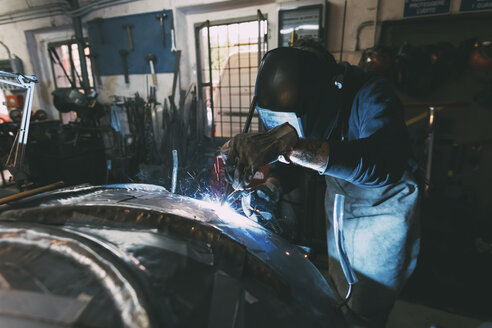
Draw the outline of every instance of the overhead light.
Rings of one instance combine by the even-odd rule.
[[[295,31],[302,30],[318,30],[319,28],[319,26],[318,25],[310,24],[303,24],[305,25],[296,26]],[[280,32],[282,34],[291,34],[294,29],[292,28],[287,28],[285,29],[281,29]]]

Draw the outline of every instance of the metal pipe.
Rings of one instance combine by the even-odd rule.
[[[8,47],[1,41],[0,40],[0,45],[1,45],[6,49],[8,56],[9,59],[11,59],[11,53]]]
[[[373,43],[373,47],[377,46],[376,45],[377,29],[379,10],[379,0],[376,0],[375,16],[374,21],[374,28]]]
[[[13,19],[3,19],[5,20],[0,19],[0,25],[3,25],[15,23],[29,20],[38,19],[49,17],[65,15],[65,11],[52,11],[45,13],[41,15],[33,16],[29,16]]]
[[[57,15],[65,15],[81,17],[86,15],[95,10],[102,9],[114,5],[129,3],[136,0],[111,0],[100,3],[95,2],[75,10],[70,11],[65,1],[59,2],[53,5],[32,7],[31,8],[0,14],[0,25],[9,24],[29,20],[56,16]]]
[[[110,1],[98,3],[94,3],[91,5],[87,5],[83,7],[82,7],[78,10],[72,11],[68,13],[71,16],[84,16],[95,10],[101,9],[114,5],[118,5],[136,1],[141,1],[139,0],[110,0]]]
[[[343,53],[344,39],[345,26],[346,18],[347,4],[347,0],[345,0],[344,7],[344,11],[342,27],[341,42],[340,54],[339,58],[339,62],[343,61],[342,60]]]
[[[64,7],[68,9],[69,7],[66,1],[61,1],[59,2],[53,3],[46,5],[30,7],[30,8],[23,9],[11,11],[1,14],[0,13],[0,18],[3,17],[13,17],[17,15],[28,14],[35,14],[38,12],[42,12],[56,9],[62,7]]]
[[[355,50],[361,50],[359,49],[360,39],[360,34],[361,32],[365,27],[374,25],[374,21],[365,21],[358,26],[356,34],[356,41]]]
[[[60,11],[67,12],[68,7],[64,8],[57,5],[54,6],[40,7],[33,8],[33,9],[12,12],[9,12],[4,14],[0,14],[0,19],[15,19],[24,17],[29,16],[34,16],[52,12],[56,11]]]

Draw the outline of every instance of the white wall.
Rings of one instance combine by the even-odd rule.
[[[50,28],[56,29],[57,26],[66,26],[71,24],[71,20],[67,17],[63,16],[56,16],[54,17],[20,22],[10,24],[0,25],[0,40],[8,46],[12,55],[16,55],[22,60],[24,68],[24,72],[29,75],[34,74],[39,74],[38,70],[33,68],[32,56],[30,56],[26,39],[26,31],[36,30]],[[42,108],[48,110],[49,113],[54,113],[54,109],[46,107],[46,101],[51,102],[48,90],[52,89],[52,74],[40,77],[40,83],[36,85],[35,93],[33,101],[33,111]],[[0,59],[8,59],[7,54],[3,47],[0,47]]]

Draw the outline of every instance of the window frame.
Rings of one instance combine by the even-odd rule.
[[[76,70],[72,55],[72,45],[76,43],[78,47],[77,41],[74,39],[69,39],[71,40],[57,41],[53,42],[49,42],[47,46],[48,56],[50,62],[51,68],[51,73],[53,78],[55,89],[58,89],[57,80],[55,73],[55,63],[51,60],[51,56],[49,53],[49,47],[54,49],[61,46],[65,45],[69,47],[70,65],[71,67],[70,72],[67,72],[75,83],[76,87],[76,90],[80,91],[84,94],[84,90],[82,86],[78,87],[77,84],[76,74]],[[93,92],[96,88],[95,83],[95,77],[92,69],[88,72],[92,77],[92,86],[89,80],[89,90]],[[85,48],[89,48],[90,52],[90,47],[87,39],[84,37]],[[93,64],[90,58],[86,57],[86,61],[90,61],[91,69]]]

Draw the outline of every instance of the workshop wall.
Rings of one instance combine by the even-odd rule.
[[[268,45],[270,50],[277,46],[278,10],[292,6],[318,3],[323,0],[286,1],[282,0],[257,0],[249,1],[217,0],[140,0],[95,10],[83,18],[84,24],[98,17],[108,19],[165,10],[173,10],[177,48],[182,50],[179,87],[186,88],[196,77],[196,62],[194,24],[208,20],[215,21],[240,17],[255,16],[257,8],[268,16],[269,36]],[[47,110],[50,116],[56,118],[57,112],[52,106],[51,93],[54,88],[51,73],[46,71],[43,52],[47,38],[43,34],[59,31],[61,26],[71,27],[71,19],[67,16],[51,17],[9,24],[3,24],[1,28],[0,39],[10,47],[11,52],[22,58],[26,74],[37,74],[42,76],[41,82],[36,91],[34,109],[41,108]],[[373,23],[377,15],[379,22],[387,20],[398,20],[403,18],[404,1],[384,0],[348,0],[347,5],[346,24],[343,45],[343,59],[355,64],[359,61],[363,49],[373,46],[375,36]],[[123,74],[102,76],[102,86],[98,87],[99,99],[104,102],[109,101],[112,95],[130,96],[137,92],[146,96],[149,74],[130,74],[130,84],[125,84]],[[344,5],[344,0],[327,0],[328,12],[325,29],[328,48],[337,59],[340,51]],[[158,95],[165,96],[169,93],[173,73],[158,73]],[[30,36],[38,40],[35,48],[40,54],[38,58],[28,51],[26,39]],[[450,0],[450,14],[458,13],[461,0]],[[62,37],[70,37],[74,33],[69,30]],[[0,48],[0,57],[6,57],[4,50]],[[159,28],[159,21],[155,20],[156,27]],[[153,40],[155,44],[161,40]]]
[[[381,22],[389,20],[399,20],[403,19],[405,1],[385,0],[367,0],[363,1],[351,0],[347,0],[347,6],[345,28],[345,32],[343,44],[343,60],[348,61],[353,64],[358,64],[363,49],[374,46],[374,40],[378,40],[381,24]],[[341,38],[344,13],[344,4],[345,0],[329,0],[329,13],[326,21],[327,39],[327,47],[334,55],[338,61],[341,47]],[[460,8],[461,0],[450,0],[450,6],[449,15],[458,14]],[[377,14],[378,30],[374,34],[374,22]]]
[[[110,102],[112,96],[132,96],[137,92],[142,96],[146,96],[148,92],[148,87],[153,84],[149,73],[147,74],[133,74],[130,70],[129,81],[128,85],[124,80],[123,70],[121,67],[121,74],[101,75],[102,86],[98,86],[99,100],[103,102]],[[97,10],[84,17],[84,22],[89,22],[99,17],[110,20],[118,17],[125,18],[123,17],[138,15],[147,13],[173,9],[172,1],[168,0],[163,1],[147,0],[142,0],[109,7]],[[170,92],[173,76],[172,71],[167,73],[157,72],[156,76],[157,80],[157,91],[158,101],[162,101],[165,96]],[[115,51],[114,58],[115,62],[121,65],[121,59],[118,50],[128,45],[128,40],[126,39],[124,45],[118,45]],[[149,38],[146,40],[139,40],[154,44],[161,44],[160,38]],[[153,18],[152,22],[154,22],[158,32],[160,33],[160,24],[158,20]],[[126,37],[126,32],[121,30],[121,36]],[[110,39],[109,44],[116,42]],[[166,41],[171,41],[169,36]],[[171,68],[174,64],[174,59],[171,65]]]

